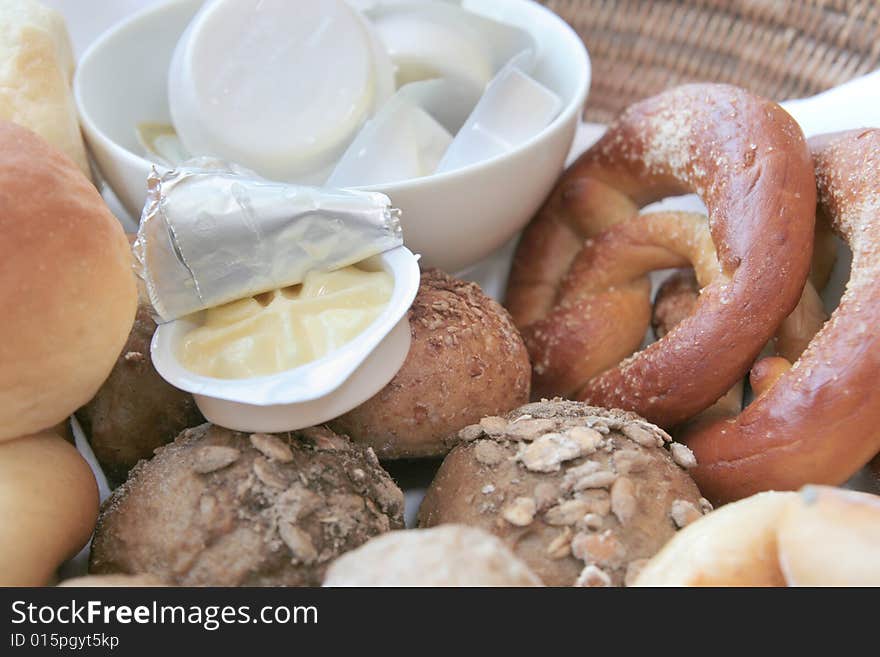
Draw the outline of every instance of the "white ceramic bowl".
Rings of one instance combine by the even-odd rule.
[[[580,38],[562,19],[532,0],[463,0],[464,7],[531,32],[539,48],[533,77],[562,98],[563,108],[557,118],[540,134],[508,153],[454,171],[401,182],[363,188],[387,194],[402,211],[406,245],[422,255],[425,263],[454,273],[475,264],[513,237],[532,217],[560,175],[577,127],[590,83],[590,60]],[[96,40],[81,59],[74,82],[74,92],[85,136],[102,174],[125,207],[135,217],[139,216],[145,199],[147,175],[152,163],[141,156],[134,126],[143,121],[171,122],[167,98],[167,72],[176,43],[200,5],[200,0],[177,0],[149,8],[112,28]]]
[[[234,430],[270,432],[289,431],[320,424],[341,415],[362,403],[381,390],[394,376],[403,364],[410,347],[410,329],[407,314],[419,287],[420,275],[417,258],[405,247],[399,247],[364,261],[361,265],[371,269],[387,271],[394,279],[392,295],[386,308],[363,332],[350,342],[320,358],[302,366],[272,375],[240,379],[220,379],[197,374],[185,368],[178,358],[180,344],[186,333],[197,326],[196,320],[185,318],[160,325],[154,334],[151,346],[151,357],[157,372],[175,387],[192,393],[199,408],[208,421]]]

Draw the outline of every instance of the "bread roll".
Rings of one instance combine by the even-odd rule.
[[[90,575],[70,579],[63,581],[57,586],[72,588],[94,588],[123,587],[127,588],[136,587],[164,587],[166,585],[158,579],[149,575]]]
[[[323,585],[329,587],[478,587],[501,586],[529,587],[542,585],[540,579],[495,536],[475,528],[451,524],[430,529],[394,531],[372,539],[360,547],[338,558],[329,568]]]
[[[77,411],[76,415],[105,474],[114,481],[124,481],[129,470],[141,459],[149,459],[156,448],[171,441],[185,429],[203,423],[204,419],[190,393],[178,389],[167,382],[157,373],[152,363],[150,345],[156,327],[151,304],[139,284],[139,303],[133,327],[112,371],[93,399]]]
[[[74,59],[68,34],[61,14],[33,0],[0,0],[0,120],[7,120],[29,128],[70,157],[88,178],[91,174],[81,134],[72,92],[70,87],[74,69]]]
[[[31,131],[11,123],[0,121],[0,332],[0,441],[25,435],[56,425],[92,397],[110,372],[132,326],[137,300],[131,253],[124,232],[96,190],[68,158]]]
[[[776,527],[786,507],[798,494],[790,492],[765,492],[725,506],[713,512],[681,531],[643,568],[635,583],[639,586],[785,586],[785,580],[778,563]]]
[[[320,586],[330,560],[387,530],[403,528],[404,496],[370,451],[322,427],[282,434],[246,434],[207,424],[184,431],[174,442],[158,449],[152,460],[140,462],[104,505],[92,544],[90,570],[91,574],[150,574],[174,586]]]
[[[528,404],[502,417],[486,417],[480,424],[462,429],[460,444],[446,457],[419,509],[419,526],[430,527],[446,523],[463,523],[494,533],[549,586],[620,586],[631,580],[644,560],[653,556],[675,533],[677,528],[699,518],[707,506],[685,468],[693,467],[692,456],[685,446],[673,443],[668,451],[662,446],[670,437],[634,414],[598,408],[575,402],[556,400]]]
[[[49,432],[0,443],[0,586],[42,586],[48,584],[61,563],[75,555],[87,542],[95,525],[98,511],[98,488],[91,469],[74,447],[60,437]]]
[[[439,456],[448,452],[457,431],[487,415],[502,414],[528,401],[531,373],[527,350],[507,312],[476,285],[452,277],[433,268],[422,273],[420,288],[409,314],[412,342],[405,362],[392,381],[368,401],[330,423],[331,428],[355,441],[372,447],[380,459],[389,459]]]
[[[778,529],[779,562],[788,584],[794,586],[880,586],[880,497],[864,493],[819,486],[808,486],[803,489],[782,515]]]
[[[715,511],[682,531],[644,567],[635,584],[642,586],[880,586],[880,496],[822,486],[807,486],[799,492],[772,492],[760,493]]]

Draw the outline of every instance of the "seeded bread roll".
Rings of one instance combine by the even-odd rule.
[[[92,574],[150,574],[173,586],[318,586],[330,561],[380,533],[403,526],[404,495],[380,466],[373,453],[324,428],[312,428],[289,434],[245,434],[206,424],[183,432],[174,442],[159,449],[151,461],[141,461],[103,506],[92,544],[90,570]]]
[[[394,531],[372,539],[362,546],[337,559],[329,568],[324,583],[328,587],[374,587],[378,586],[435,587],[542,586],[540,579],[495,536],[476,528],[459,525],[445,525],[431,529]]]
[[[685,526],[711,508],[685,470],[696,465],[688,448],[672,442],[666,433],[632,413],[603,409],[576,402],[556,400],[528,404],[503,417],[489,417],[460,431],[461,443],[446,457],[419,510],[419,525],[426,528],[445,523],[461,523],[479,527],[497,535],[549,586],[619,586],[632,581],[641,565],[664,545],[680,527]]]
[[[331,428],[362,444],[371,446],[381,459],[439,456],[448,452],[452,445],[450,440],[457,431],[487,415],[502,414],[529,400],[531,369],[526,349],[507,312],[483,293],[477,285],[456,279],[436,269],[423,272],[419,291],[409,314],[412,338],[409,354],[400,371],[386,387],[365,403],[330,423]]]
[[[152,364],[150,345],[156,326],[149,301],[143,289],[139,286],[139,301],[133,327],[110,375],[90,402],[77,411],[76,415],[104,471],[114,481],[124,481],[128,472],[140,459],[151,459],[154,449],[171,441],[183,430],[205,422],[191,394],[177,389],[159,376]]]

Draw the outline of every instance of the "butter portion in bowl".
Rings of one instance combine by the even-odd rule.
[[[354,265],[330,272],[309,272],[302,284],[243,299],[203,311],[201,324],[187,333],[182,340],[179,357],[183,366],[195,373],[216,378],[235,379],[269,375],[295,368],[322,357],[355,339],[381,314],[391,298],[394,283],[391,275],[385,271],[369,271]]]

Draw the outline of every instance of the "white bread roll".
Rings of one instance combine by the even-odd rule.
[[[636,586],[880,586],[880,496],[823,486],[807,486],[798,493],[767,492],[761,493],[721,508],[698,520],[677,534],[642,570],[636,581]]]
[[[167,586],[158,579],[152,576],[143,574],[137,575],[112,574],[110,575],[90,575],[78,577],[66,580],[57,585],[61,587],[80,588],[113,588],[117,587],[130,588],[135,587],[139,588],[146,587],[162,587]]]
[[[99,502],[97,485],[91,469],[74,447],[59,436],[48,432],[0,443],[0,586],[42,586],[48,584],[61,563],[75,555],[89,539],[96,522]]]
[[[0,118],[30,128],[69,156],[87,177],[91,175],[70,86],[74,68],[74,61],[70,41],[63,18],[59,13],[43,6],[34,0],[0,0]]]
[[[791,503],[781,517],[778,532],[779,560],[789,586],[880,586],[880,497],[873,495],[821,486],[808,486],[803,489],[797,499]]]
[[[0,441],[31,434],[55,425],[91,399],[110,372],[130,332],[138,303],[131,253],[125,233],[96,190],[72,161],[28,129],[0,120]]]
[[[644,566],[634,586],[785,586],[785,581],[778,563],[776,529],[782,513],[798,494],[782,492],[765,492],[722,507],[697,520],[680,531]]]
[[[328,569],[323,585],[327,587],[520,587],[542,586],[542,582],[528,566],[511,552],[499,538],[480,529],[462,525],[448,524],[429,529],[392,531],[373,538],[360,547],[337,558]]]

